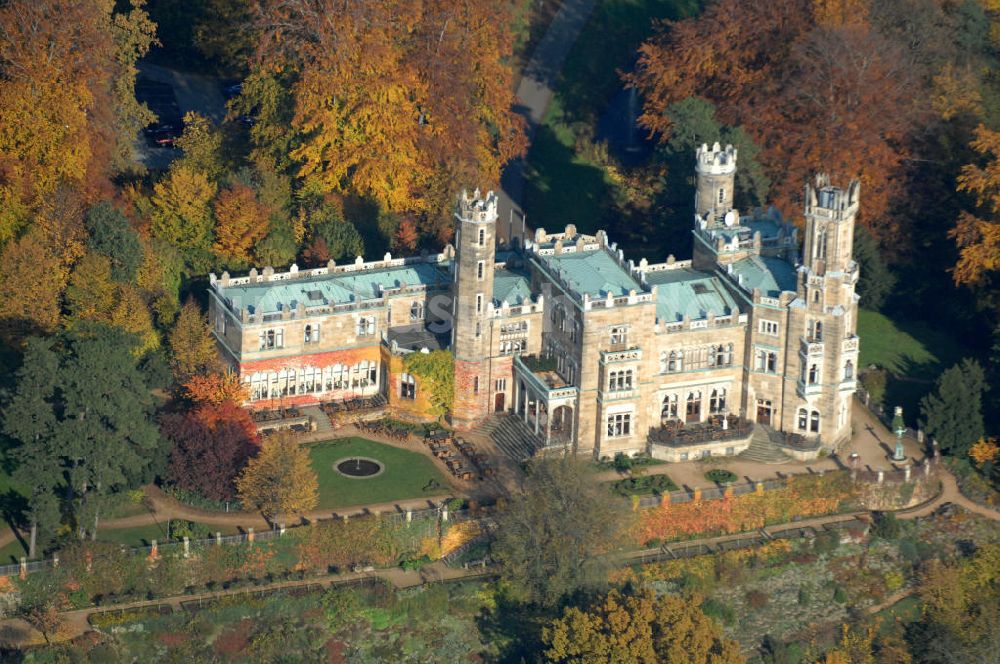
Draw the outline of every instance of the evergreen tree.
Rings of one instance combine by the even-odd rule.
[[[111,492],[135,487],[150,479],[151,462],[158,457],[159,435],[151,420],[151,397],[137,366],[134,337],[104,325],[82,324],[56,341],[30,340],[24,362],[4,415],[4,430],[21,444],[15,457],[22,463],[17,472],[32,489],[32,525],[50,526],[54,495],[61,486],[72,492],[74,514],[81,536],[88,530],[82,521],[94,524],[89,534],[96,539],[103,500]]]
[[[30,525],[29,557],[35,558],[40,530],[44,541],[54,533],[59,521],[57,489],[63,482],[60,458],[54,435],[57,427],[57,417],[52,405],[56,397],[56,380],[59,370],[58,357],[49,339],[31,338],[28,342],[22,365],[15,375],[16,389],[4,408],[3,430],[5,434],[20,444],[11,455],[17,465],[12,474],[15,481],[28,488],[28,517]]]
[[[922,418],[921,424],[925,431],[936,439],[942,451],[958,457],[965,456],[973,444],[985,434],[982,410],[982,397],[986,387],[984,370],[975,359],[966,358],[960,363],[944,371],[937,381],[936,390],[922,399],[920,403]]]
[[[143,261],[143,248],[138,235],[131,227],[127,218],[108,201],[102,201],[90,207],[86,214],[86,226],[90,235],[89,245],[92,250],[108,257],[111,263],[111,277],[117,281],[130,281],[134,279]]]
[[[853,247],[853,255],[859,266],[859,277],[857,287],[857,291],[861,298],[861,304],[867,309],[879,311],[882,307],[895,285],[896,279],[890,270],[879,249],[877,241],[866,227],[857,224],[855,228]]]

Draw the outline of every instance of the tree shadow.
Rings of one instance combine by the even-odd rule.
[[[610,188],[602,168],[581,161],[572,146],[566,144],[549,125],[541,125],[537,130],[527,159],[528,165],[525,170],[524,208],[531,211],[527,223],[534,228],[546,227],[550,232],[562,232],[564,224],[575,223],[579,232],[592,234],[601,227],[602,214],[611,204]]]

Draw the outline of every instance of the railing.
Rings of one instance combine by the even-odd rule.
[[[706,442],[735,440],[751,436],[754,422],[731,414],[727,418],[727,428],[722,428],[721,419],[716,417],[717,421],[687,426],[680,422],[670,423],[655,429],[651,429],[647,439],[654,444],[661,444],[676,447],[701,444]]]
[[[822,342],[817,340],[813,340],[802,336],[800,339],[800,352],[807,356],[822,356],[824,353],[824,346]]]

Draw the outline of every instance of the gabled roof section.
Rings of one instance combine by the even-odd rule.
[[[571,252],[541,256],[547,269],[558,274],[567,285],[580,295],[585,293],[594,298],[605,298],[609,293],[614,297],[626,296],[631,291],[644,292],[643,287],[606,250],[600,249],[595,251]]]
[[[382,290],[397,288],[405,284],[409,286],[424,285],[428,287],[443,286],[449,284],[449,276],[443,267],[429,263],[414,264],[388,268],[335,273],[306,278],[299,278],[280,281],[266,281],[221,287],[218,292],[238,308],[247,308],[251,314],[268,314],[280,312],[283,307],[293,309],[302,301],[306,306],[343,304],[380,298]]]
[[[724,316],[734,313],[738,307],[717,276],[687,268],[673,269],[647,272],[645,276],[648,284],[657,287],[657,317],[660,321],[668,323],[684,320],[685,316],[692,321],[706,318],[710,313],[716,316]]]
[[[779,258],[765,256],[753,255],[731,264],[731,271],[738,279],[741,287],[749,293],[758,288],[764,296],[776,298],[784,291],[795,291],[797,287],[797,282],[795,270],[790,264]]]
[[[493,297],[494,304],[498,307],[505,303],[511,306],[517,306],[529,301],[531,297],[530,281],[527,275],[522,272],[501,268],[494,271]]]

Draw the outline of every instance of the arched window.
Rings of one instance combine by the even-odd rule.
[[[806,431],[808,423],[808,411],[804,408],[800,408],[798,411],[797,426],[798,430],[802,431]]]
[[[810,421],[810,431],[817,434],[820,430],[820,413],[817,411],[812,411]]]
[[[813,385],[818,382],[819,374],[818,367],[815,363],[809,366],[808,379],[808,384]]]
[[[844,370],[844,381],[852,380],[854,377],[854,366],[853,361],[849,360],[845,363]]]

